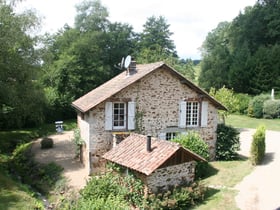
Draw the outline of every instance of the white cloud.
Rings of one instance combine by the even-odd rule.
[[[166,1],[162,0],[101,0],[103,5],[108,9],[111,21],[116,21],[132,25],[135,31],[140,32],[144,23],[146,22],[147,18],[153,15],[157,16],[161,15],[165,17],[169,25],[170,23],[170,31],[174,33],[172,37],[175,43],[177,51],[180,57],[196,59],[201,58],[198,49],[202,44],[208,33],[216,27],[221,21],[230,21],[235,17],[247,6],[252,6],[255,4],[256,0],[185,0],[171,0]],[[66,23],[73,25],[75,14],[76,14],[74,5],[83,1],[81,0],[47,0],[27,0],[21,4],[26,8],[35,7],[41,15],[45,16],[45,20],[43,22],[43,31],[55,32]]]

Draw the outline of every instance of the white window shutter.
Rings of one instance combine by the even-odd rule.
[[[113,106],[112,102],[106,102],[105,105],[105,130],[112,130],[113,122],[113,111],[112,104]]]
[[[134,130],[135,128],[135,116],[136,106],[136,102],[128,102],[128,130]]]
[[[207,127],[208,121],[208,101],[202,101],[201,114],[201,127]]]
[[[186,103],[185,101],[181,101],[179,104],[179,127],[181,128],[185,128],[186,126]]]
[[[166,133],[160,133],[158,137],[158,138],[162,140],[166,140]]]

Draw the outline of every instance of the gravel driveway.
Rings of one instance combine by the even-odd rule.
[[[266,131],[266,154],[263,163],[255,168],[251,174],[247,176],[238,184],[235,187],[239,192],[235,199],[238,207],[242,210],[273,210],[280,209],[280,132],[272,131]],[[252,129],[243,129],[240,134],[241,145],[241,149],[240,153],[245,156],[249,157],[249,153],[252,139],[252,136],[256,130]]]
[[[32,147],[32,151],[35,155],[35,159],[39,162],[44,163],[54,162],[64,168],[63,174],[69,182],[68,181],[69,186],[74,188],[78,190],[83,188],[86,184],[86,180],[89,178],[85,167],[83,167],[79,160],[75,159],[75,147],[72,141],[73,137],[73,131],[66,131],[61,134],[57,134],[48,136],[53,139],[54,143],[54,147],[51,149],[46,149],[42,150],[40,147],[41,138],[35,141]]]

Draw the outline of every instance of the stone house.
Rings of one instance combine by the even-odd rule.
[[[186,133],[190,130],[197,131],[209,146],[210,155],[213,160],[215,154],[216,132],[218,121],[218,109],[227,110],[224,106],[204,91],[168,65],[162,62],[136,65],[136,61],[132,61],[127,70],[121,73],[115,77],[76,100],[71,104],[77,110],[77,119],[81,137],[85,142],[83,149],[83,162],[90,172],[97,163],[103,154],[112,148],[114,144],[121,140],[132,132],[139,133],[145,135],[149,134],[160,139],[169,140],[181,133]]]
[[[187,149],[183,148],[178,144],[170,141],[162,140],[134,133],[126,138],[116,146],[102,156],[111,163],[115,163],[123,167],[132,171],[137,177],[141,179],[149,192],[156,193],[166,191],[180,185],[187,185],[194,181],[195,173],[195,161],[206,161],[203,158]]]

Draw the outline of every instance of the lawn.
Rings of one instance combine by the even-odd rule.
[[[10,178],[4,174],[0,173],[0,209],[5,210],[16,210],[20,209],[25,210],[36,209],[40,209],[41,206],[42,208],[42,204],[36,199],[35,199],[26,187],[14,181]]]
[[[247,116],[243,115],[229,115],[226,119],[226,124],[238,128],[256,128],[260,125],[262,124],[265,125],[267,130],[269,130],[280,131],[280,119],[261,119],[251,118]]]
[[[236,194],[237,195],[238,191],[233,188],[237,183],[241,182],[243,178],[252,172],[253,167],[248,159],[241,159],[234,161],[216,161],[210,163],[213,168],[218,172],[214,175],[202,180],[202,184],[203,183],[210,188],[209,189],[206,195],[205,200],[202,204],[193,208],[196,210],[206,210],[210,209],[221,210],[237,210],[235,199]]]

